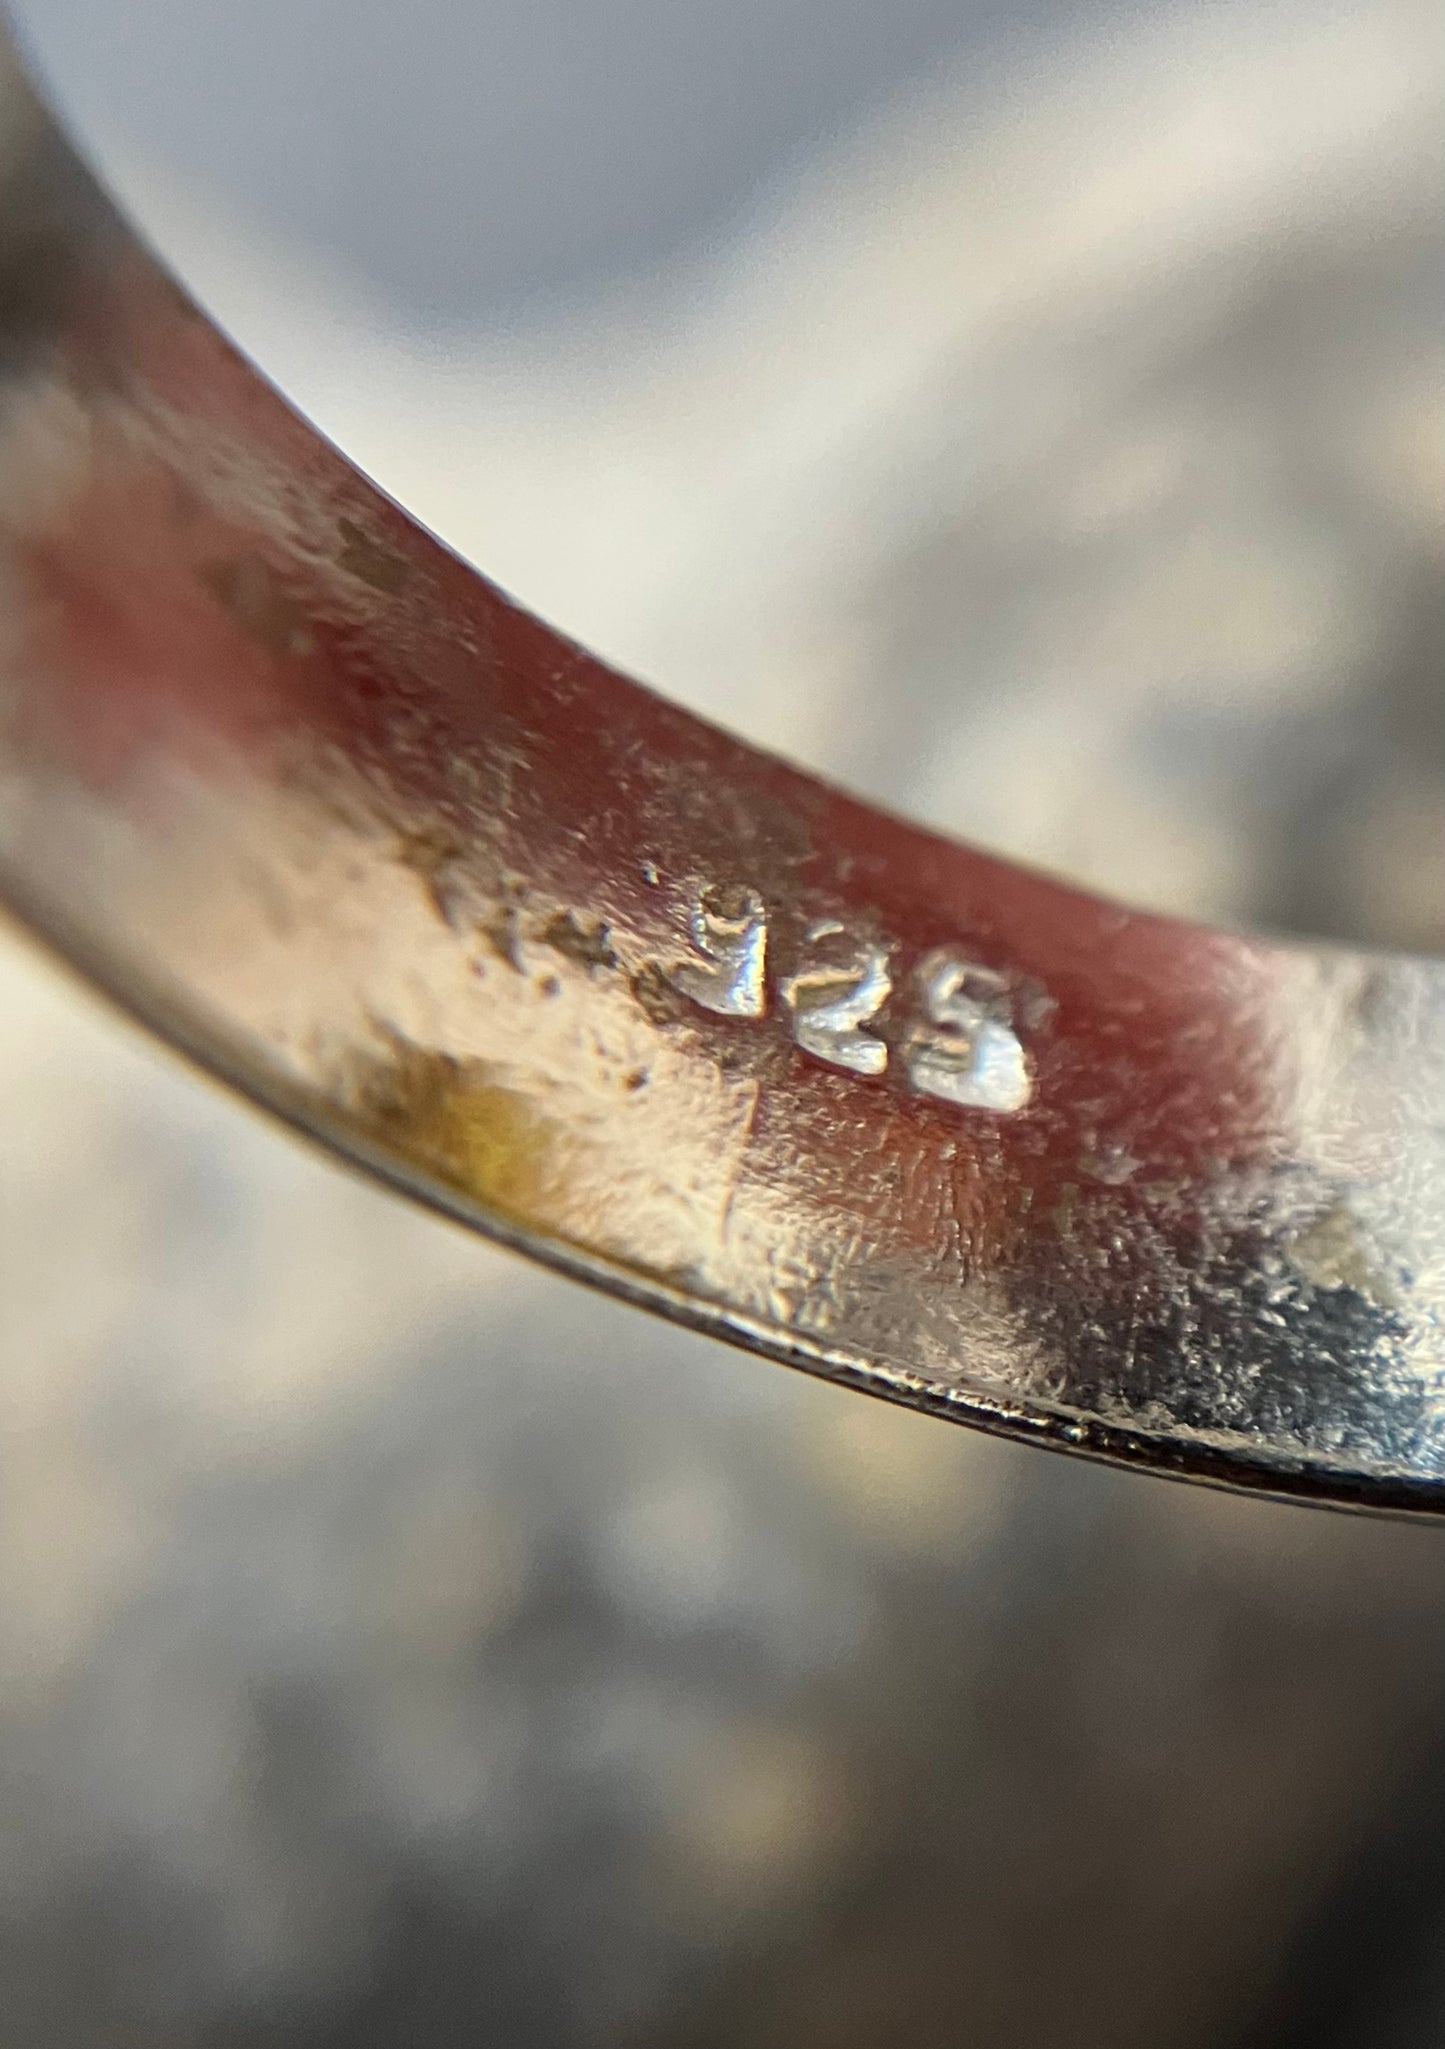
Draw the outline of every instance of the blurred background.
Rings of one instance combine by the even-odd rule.
[[[34,2049],[1297,2049],[1426,2049],[1445,2042],[1445,1548],[1438,1533],[1250,1502],[1079,1466],[886,1409],[593,1300],[351,1179],[180,1069],[8,933],[0,942],[0,2039]],[[449,543],[600,652],[730,726],[958,833],[1130,897],[1226,921],[1438,952],[1445,909],[1440,291],[1441,57],[1434,6],[919,0],[248,0],[10,0],[30,58],[121,198],[208,307],[327,433]]]

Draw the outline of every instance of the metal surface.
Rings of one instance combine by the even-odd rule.
[[[1384,1510],[1445,1510],[1440,1060],[1445,982],[1438,964],[1257,943],[1113,906],[884,816],[668,706],[526,615],[409,521],[287,408],[140,248],[19,82],[10,86],[0,201],[0,889],[17,912],[141,1017],[236,1085],[376,1173],[572,1275],[773,1357],[961,1421],[1174,1474]]]

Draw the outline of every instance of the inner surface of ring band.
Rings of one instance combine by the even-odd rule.
[[[1168,1472],[1368,1508],[1445,1509],[1445,1212],[1437,1090],[1445,1006],[1438,964],[1259,943],[1110,904],[886,816],[672,707],[532,619],[410,521],[286,406],[139,246],[33,101],[3,167],[3,406],[0,410],[0,886],[13,908],[156,1028],[299,1126],[463,1220],[585,1279],[776,1358],[966,1422]]]

